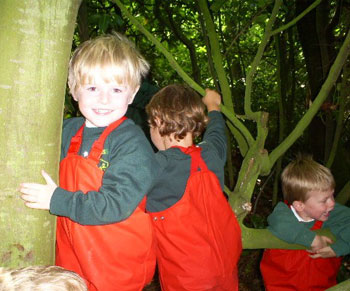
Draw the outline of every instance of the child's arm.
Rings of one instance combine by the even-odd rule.
[[[225,131],[225,121],[220,111],[221,97],[215,90],[206,89],[206,95],[202,99],[203,103],[207,106],[208,112],[209,122],[206,129],[203,137],[203,141],[200,145],[202,146],[205,143],[211,148],[216,151],[223,164],[217,167],[223,167],[226,161],[227,141],[227,137]]]
[[[295,216],[289,207],[285,203],[279,202],[276,206],[273,211],[268,217],[268,228],[274,235],[280,239],[292,244],[300,244],[305,246],[310,247],[315,238],[316,233],[310,230],[304,223],[300,223]]]
[[[98,191],[88,191],[86,195],[81,191],[73,192],[57,187],[52,196],[50,202],[50,212],[55,215],[68,217],[73,220],[83,225],[100,225],[118,222],[128,218],[133,212],[150,188],[157,173],[157,168],[153,150],[144,135],[138,127],[134,126],[128,126],[123,129],[122,133],[117,135],[118,138],[111,138],[108,143],[111,143],[109,154],[113,156],[109,161],[110,165],[106,170],[103,177],[102,185]]]
[[[331,212],[328,220],[324,223],[323,228],[328,228],[333,233],[337,240],[332,244],[330,246],[336,255],[337,257],[346,255],[350,254],[350,208],[340,204],[336,203],[334,208]]]

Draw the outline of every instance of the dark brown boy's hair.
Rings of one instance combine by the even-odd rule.
[[[165,87],[155,94],[149,103],[146,107],[146,111],[148,115],[148,120],[151,127],[157,127],[161,136],[168,136],[173,133],[176,140],[180,140],[184,138],[188,132],[192,133],[194,139],[202,134],[208,122],[207,116],[205,112],[205,106],[202,101],[200,96],[192,89],[185,85],[173,84]]]

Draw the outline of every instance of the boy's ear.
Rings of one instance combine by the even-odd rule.
[[[140,87],[141,86],[137,86],[134,91],[134,93],[130,96],[128,104],[131,104],[133,101]]]
[[[154,120],[158,128],[161,126],[161,122],[159,118],[157,118]]]
[[[297,212],[303,211],[304,209],[305,204],[303,202],[296,200],[297,201],[293,201],[292,205]]]
[[[77,99],[76,94],[71,94],[74,100],[78,102],[78,97]]]

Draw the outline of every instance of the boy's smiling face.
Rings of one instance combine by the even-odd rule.
[[[307,221],[313,219],[321,221],[327,221],[330,213],[334,208],[335,203],[333,193],[334,195],[334,190],[332,189],[326,191],[313,190],[308,192],[307,195],[309,197],[305,202],[297,201],[293,201],[293,206],[301,218]]]
[[[73,98],[78,102],[80,111],[85,118],[87,126],[92,127],[105,127],[124,116],[127,110],[129,104],[131,104],[138,89],[139,88],[133,89],[126,84],[119,84],[115,81],[108,82],[101,77],[96,76],[91,83],[80,86],[76,91]]]

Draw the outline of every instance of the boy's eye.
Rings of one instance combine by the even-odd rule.
[[[88,87],[87,90],[93,92],[97,91],[96,90],[96,87],[92,86],[90,87]]]
[[[118,88],[113,88],[113,92],[115,93],[119,93],[122,91]]]

